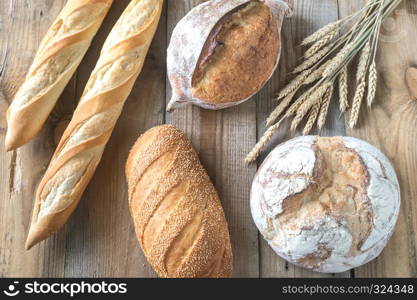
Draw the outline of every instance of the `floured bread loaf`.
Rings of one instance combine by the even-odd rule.
[[[251,209],[254,221],[262,234],[276,253],[291,263],[320,272],[342,272],[366,263],[378,256],[386,244],[394,229],[400,208],[400,193],[398,181],[394,170],[387,158],[376,148],[363,141],[349,137],[324,138],[311,136],[302,136],[280,145],[265,159],[254,180],[251,192]]]
[[[280,30],[284,15],[290,13],[292,1],[274,0],[261,1],[253,0],[210,0],[196,7],[180,21],[174,30],[168,50],[168,74],[173,90],[172,98],[168,107],[169,111],[180,103],[193,103],[204,108],[213,109],[220,109],[236,105],[246,100],[259,91],[272,75],[278,64],[281,46]]]

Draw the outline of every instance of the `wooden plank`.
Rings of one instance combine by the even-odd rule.
[[[258,240],[257,231],[251,219],[248,197],[251,182],[255,172],[255,166],[247,167],[243,161],[246,154],[255,143],[256,139],[256,103],[252,100],[237,107],[219,111],[210,111],[191,106],[179,108],[175,111],[166,115],[167,122],[175,125],[186,133],[199,153],[203,164],[206,168],[219,193],[228,220],[232,243],[234,258],[234,277],[259,277],[258,254]],[[189,0],[185,1],[168,1],[168,35],[170,36],[175,25],[191,8],[204,1]],[[167,102],[171,94],[170,87],[167,83]]]
[[[23,249],[30,220],[34,191],[50,158],[54,146],[49,134],[50,125],[46,125],[40,135],[29,144],[16,151],[6,154],[5,150],[0,151],[1,185],[0,214],[0,276],[42,276],[43,248],[39,247],[28,253]],[[0,90],[9,103],[25,77],[28,68],[31,64],[42,37],[63,6],[66,1],[48,1],[40,0],[35,3],[31,1],[1,1],[0,7],[1,23],[0,39],[1,43],[0,74]],[[5,100],[1,100],[1,111],[2,117],[0,136],[0,147],[4,150],[5,127],[4,115],[6,107]],[[63,99],[71,96],[64,93]],[[58,276],[63,274],[58,270],[56,270]],[[10,32],[14,33],[10,37]]]
[[[280,66],[272,79],[257,97],[257,108],[258,139],[265,131],[265,121],[267,117],[276,105],[272,95],[285,85],[291,77],[290,73],[295,66],[300,62],[304,49],[298,46],[305,37],[327,24],[338,19],[338,11],[337,2],[330,0],[315,1],[313,0],[306,0],[302,1],[296,1],[295,9],[293,17],[284,21],[282,40],[283,49]],[[346,272],[338,274],[322,274],[303,269],[288,263],[276,255],[266,242],[260,236],[261,277],[268,277],[349,277],[351,272]],[[328,120],[325,127],[320,134],[325,136],[344,135],[345,129],[343,118],[339,118],[337,102],[333,98]],[[283,126],[269,146],[259,161],[262,161],[266,154],[278,144],[295,136],[301,133],[291,134],[288,124]],[[317,134],[316,130],[311,134]]]
[[[411,65],[417,65],[417,45],[412,37],[417,35],[417,19],[416,15],[417,5],[415,1],[407,1],[387,20],[383,26],[380,38],[380,48],[377,59],[379,78],[376,102],[371,110],[363,108],[361,113],[358,127],[347,132],[351,135],[366,140],[380,149],[388,156],[393,163],[398,175],[402,192],[401,208],[400,215],[395,232],[388,245],[379,257],[370,263],[355,270],[355,277],[417,277],[417,255],[416,251],[417,239],[417,187],[415,183],[415,175],[417,171],[417,130],[416,122],[417,102],[411,102],[405,82],[405,71]],[[345,16],[362,7],[365,1],[340,1],[339,8],[341,15]],[[355,79],[351,78],[351,82]]]

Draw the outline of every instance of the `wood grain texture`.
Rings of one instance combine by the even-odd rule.
[[[417,187],[414,180],[417,169],[417,102],[411,102],[404,78],[405,72],[410,65],[417,66],[417,43],[408,37],[417,35],[417,3],[413,0],[405,0],[405,4],[384,24],[378,61],[379,81],[376,105],[373,110],[363,109],[358,128],[346,133],[364,139],[381,148],[392,160],[398,173],[402,190],[402,209],[396,232],[381,256],[376,260],[354,271],[335,275],[325,275],[311,272],[295,267],[276,256],[259,235],[252,221],[249,206],[249,190],[257,165],[245,166],[243,159],[264,131],[265,119],[274,106],[270,96],[287,82],[289,72],[302,55],[302,48],[296,47],[303,38],[320,27],[361,7],[365,1],[336,0],[296,0],[295,14],[293,18],[285,21],[283,29],[283,51],[280,66],[274,77],[255,98],[237,107],[215,112],[187,106],[166,115],[165,106],[171,95],[170,87],[166,79],[166,49],[172,31],[179,19],[202,0],[167,0],[159,27],[141,75],[135,85],[95,175],[75,212],[65,227],[50,239],[27,253],[23,250],[31,213],[35,190],[47,166],[56,145],[54,138],[72,114],[97,59],[104,40],[129,0],[116,1],[77,72],[68,85],[40,135],[27,145],[15,152],[6,153],[3,149],[6,125],[5,111],[29,68],[41,39],[65,3],[65,0],[5,0],[0,2],[0,277],[25,276],[66,277],[82,276],[87,277],[151,277],[155,276],[143,255],[136,239],[127,204],[127,188],[124,177],[124,165],[130,148],[141,133],[158,124],[171,123],[182,129],[191,140],[219,193],[229,224],[234,255],[234,277],[348,277],[352,275],[358,277],[417,276]],[[345,135],[344,117],[340,118],[335,100],[328,121],[321,135]],[[285,125],[271,144],[269,149],[299,133],[292,134]]]
[[[355,277],[417,277],[417,187],[415,177],[417,170],[417,121],[416,117],[417,109],[417,103],[412,101],[406,85],[405,74],[409,66],[417,64],[417,42],[409,37],[417,35],[417,2],[412,0],[405,0],[401,6],[387,19],[383,25],[379,41],[379,49],[377,60],[379,79],[375,106],[370,110],[363,106],[357,128],[348,131],[348,135],[354,136],[365,140],[379,148],[389,157],[395,168],[400,182],[401,192],[401,210],[395,233],[382,253],[377,259],[355,270]],[[342,17],[347,15],[361,7],[366,1],[339,1],[339,9]]]

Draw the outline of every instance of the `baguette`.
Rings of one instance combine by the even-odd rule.
[[[97,166],[126,100],[141,70],[150,45],[157,28],[162,9],[163,0],[132,0],[123,13],[107,38],[96,66],[91,75],[79,104],[74,113],[73,117],[63,135],[52,158],[49,166],[37,190],[33,212],[32,221],[26,243],[27,249],[48,237],[64,225],[78,203]]]
[[[137,237],[148,260],[159,276],[164,277],[230,277],[232,269],[232,253],[227,223],[217,193],[191,144],[181,131],[170,125],[166,125],[153,128],[140,137],[132,149],[126,164],[126,176],[129,188],[129,207],[135,226]]]
[[[27,143],[39,132],[62,92],[83,58],[111,5],[114,0],[69,0],[49,30],[41,43],[37,53],[24,82],[18,91],[7,113],[8,130],[7,130],[5,146],[7,151],[13,150]]]

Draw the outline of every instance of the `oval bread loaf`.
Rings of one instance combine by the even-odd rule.
[[[292,0],[268,0],[264,1],[256,0],[209,0],[195,7],[178,23],[173,32],[167,54],[167,67],[168,75],[173,91],[172,98],[168,106],[168,112],[181,103],[191,103],[207,109],[221,109],[240,104],[248,99],[263,87],[272,75],[278,64],[281,51],[281,41],[280,32],[284,15],[292,13]]]
[[[152,128],[140,137],[132,149],[126,165],[126,175],[129,188],[129,207],[133,219],[138,240],[149,262],[160,277],[230,277],[232,269],[232,253],[227,223],[217,193],[191,144],[181,131],[169,125]]]
[[[340,137],[326,138],[311,136],[303,136],[291,140],[276,147],[264,161],[254,179],[251,192],[251,209],[254,221],[261,233],[276,253],[291,263],[320,272],[332,273],[345,271],[362,265],[377,257],[385,246],[394,230],[400,207],[400,190],[395,172],[388,159],[377,149],[364,141],[349,137]]]
[[[40,45],[33,63],[22,85],[16,94],[7,114],[8,128],[6,138],[6,151],[13,150],[27,143],[39,132],[68,82],[78,67],[92,40],[99,28],[111,5],[114,0],[69,0],[47,33]]]

